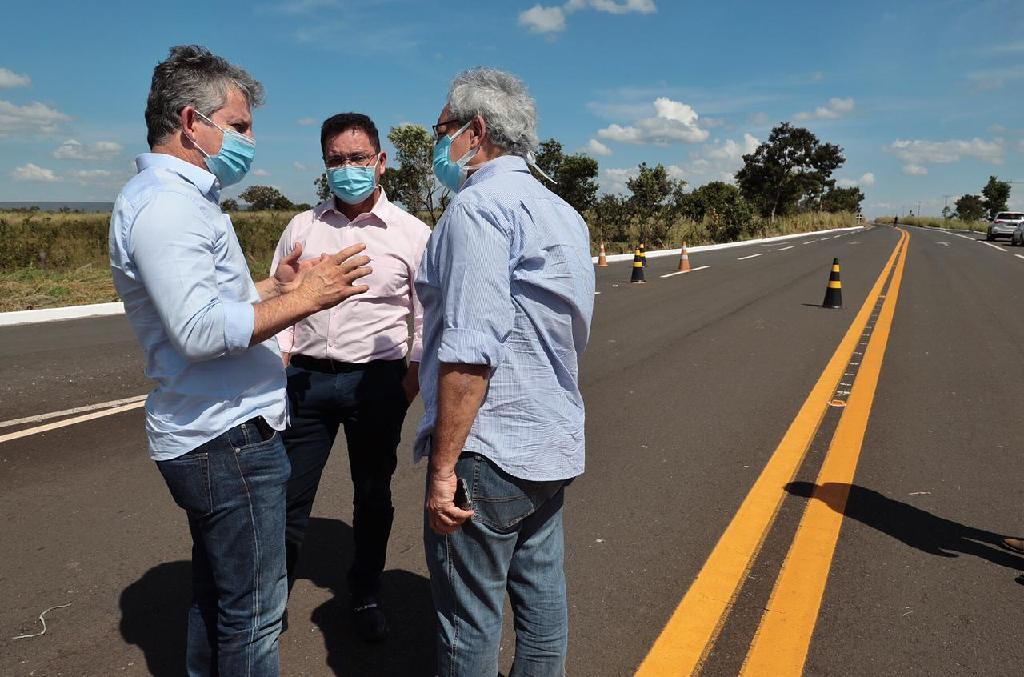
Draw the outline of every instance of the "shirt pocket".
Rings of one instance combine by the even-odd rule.
[[[368,291],[354,298],[366,300],[379,300],[399,298],[405,298],[409,296],[409,271],[404,261],[393,255],[374,256],[370,254],[372,259],[369,265],[373,270],[371,274],[355,281],[355,284],[365,284],[369,286]]]

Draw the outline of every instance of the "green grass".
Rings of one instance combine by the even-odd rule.
[[[898,224],[932,227],[950,230],[973,231],[984,231],[987,226],[987,222],[983,221],[965,221],[958,219],[945,219],[941,217],[920,217],[916,216],[912,217],[899,217]],[[893,221],[894,216],[883,216],[874,218],[875,223],[882,225],[891,225]]]
[[[118,300],[111,281],[108,260],[109,214],[75,214],[0,212],[0,289],[0,312],[106,302]],[[266,277],[280,234],[294,215],[294,211],[244,212],[231,213],[232,221],[254,278],[258,280]],[[744,226],[740,240],[857,225],[852,214],[807,213],[777,219],[773,225],[761,219]],[[647,241],[648,249],[679,247],[684,240],[690,246],[713,243],[710,224],[678,219],[669,224],[661,224],[663,237]],[[606,248],[608,254],[631,252],[635,242],[608,242]],[[599,241],[596,235],[592,239],[592,255],[598,254]]]

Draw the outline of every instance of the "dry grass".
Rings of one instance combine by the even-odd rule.
[[[898,222],[900,224],[931,227],[949,230],[974,231],[984,231],[987,225],[986,221],[965,221],[958,219],[946,219],[939,217],[908,217],[899,217]],[[875,218],[875,223],[883,225],[891,225],[893,221],[894,216],[883,216]]]
[[[96,264],[89,264],[68,270],[42,270],[38,268],[26,268],[0,272],[0,312],[109,302],[119,300],[113,286],[107,261],[103,260]]]

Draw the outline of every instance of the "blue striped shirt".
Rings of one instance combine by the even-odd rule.
[[[147,153],[136,158],[139,173],[126,184],[116,200],[110,224],[109,249],[113,281],[145,355],[146,375],[157,382],[146,401],[146,425],[151,458],[158,461],[178,457],[254,416],[262,415],[273,428],[283,430],[287,419],[284,370],[275,338],[250,347],[254,324],[254,303],[260,300],[230,219],[218,207],[219,184],[210,172],[166,154]]]
[[[429,240],[416,281],[416,290],[424,306],[423,355],[419,373],[426,412],[418,428],[414,454],[417,460],[430,454],[430,439],[436,420],[439,364],[447,362],[490,366],[489,386],[463,450],[482,454],[513,476],[536,481],[574,478],[583,472],[585,463],[584,406],[579,387],[579,360],[588,339],[594,304],[594,274],[587,226],[575,210],[532,177],[523,158],[505,155],[483,164],[469,179],[448,207]]]

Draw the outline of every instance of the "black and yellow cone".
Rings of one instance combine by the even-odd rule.
[[[838,258],[834,258],[824,300],[822,304],[822,308],[837,309],[842,309],[842,297],[839,262]]]
[[[645,245],[641,242],[639,249],[642,266],[644,268],[646,268],[647,260],[646,261]]]
[[[635,251],[630,283],[645,283],[644,266],[642,250],[638,247]]]

